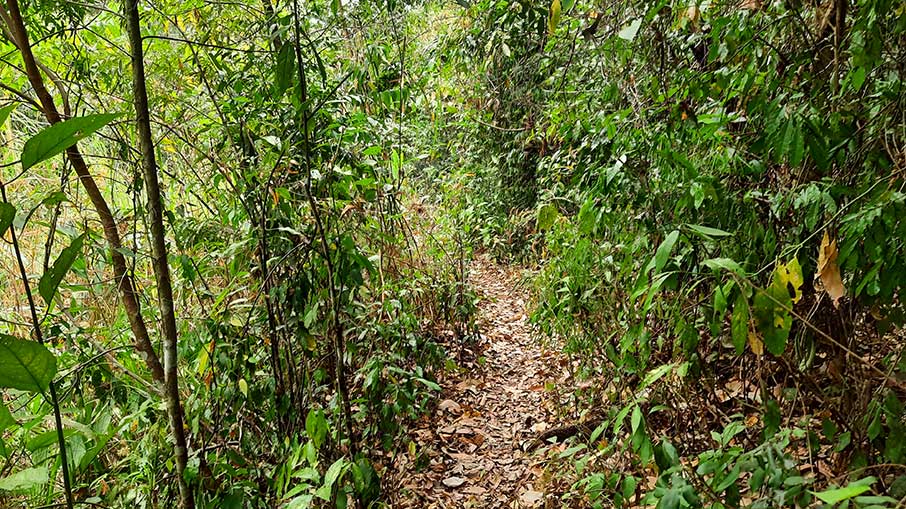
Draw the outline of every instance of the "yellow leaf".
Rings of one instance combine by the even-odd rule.
[[[788,289],[792,287],[793,293],[791,299],[793,303],[797,303],[802,298],[802,286],[804,282],[801,266],[797,258],[794,258],[785,265],[779,265],[775,273],[783,286]]]
[[[764,345],[761,339],[756,332],[749,332],[748,337],[748,342],[751,349],[756,355],[762,355],[764,350]]]
[[[561,9],[561,0],[552,0],[550,8],[548,24],[549,31],[552,35],[560,19]]]
[[[838,263],[837,265],[838,252],[836,240],[831,240],[827,232],[825,232],[819,249],[818,260],[818,276],[825,290],[832,300],[835,307],[839,307],[839,299],[845,295],[846,290],[843,284]]]
[[[248,386],[247,382],[243,379],[238,380],[238,387],[240,392],[246,397],[248,396]]]
[[[204,374],[208,366],[209,358],[208,347],[203,347],[197,358],[198,362],[197,372],[200,376]]]

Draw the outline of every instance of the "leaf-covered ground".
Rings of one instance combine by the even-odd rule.
[[[470,282],[480,293],[481,338],[474,361],[463,362],[463,369],[445,381],[445,391],[434,413],[421,421],[411,433],[415,447],[398,457],[389,480],[398,498],[391,505],[404,508],[491,507],[537,507],[542,505],[544,497],[539,478],[542,473],[541,458],[525,451],[538,433],[555,426],[552,397],[544,391],[544,381],[567,373],[559,373],[566,364],[557,353],[543,349],[535,338],[531,337],[525,309],[527,296],[518,283],[518,275],[485,257],[479,257],[473,262]]]

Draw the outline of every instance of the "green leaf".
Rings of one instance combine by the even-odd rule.
[[[64,151],[86,137],[92,134],[119,116],[119,114],[98,114],[74,118],[57,123],[46,128],[28,140],[23,147],[21,161],[23,171]]]
[[[713,258],[702,261],[702,264],[714,270],[726,270],[735,273],[741,277],[745,277],[745,272],[741,266],[734,260],[727,258]]]
[[[655,272],[657,273],[661,271],[666,264],[678,238],[679,234],[679,230],[674,230],[664,239],[657,249],[655,255]]]
[[[18,103],[12,103],[0,109],[0,128],[2,128],[5,123],[14,109],[18,106]]]
[[[540,231],[545,231],[550,229],[554,224],[559,214],[558,209],[553,204],[545,204],[538,209],[537,216],[537,229]]]
[[[724,237],[731,236],[734,234],[719,229],[701,225],[687,224],[685,225],[694,232],[699,234],[707,238],[718,237]]]
[[[0,204],[0,237],[4,236],[7,230],[12,224],[15,217],[16,211],[15,207],[8,203],[4,202]]]
[[[284,44],[281,48],[277,56],[277,64],[275,70],[275,77],[276,93],[278,97],[280,96],[289,88],[293,81],[295,61],[295,56],[294,49],[292,44]]]
[[[851,484],[843,488],[830,489],[819,492],[810,492],[815,496],[827,504],[835,504],[840,502],[857,496],[869,490],[871,486],[865,485],[859,485]]]
[[[0,490],[9,491],[18,491],[27,490],[40,485],[47,483],[49,479],[47,467],[37,467],[25,469],[10,475],[4,478],[0,479]]]
[[[348,467],[348,464],[345,458],[340,458],[333,463],[328,469],[325,475],[323,484],[316,492],[316,496],[326,501],[329,501],[331,497],[333,486],[337,480]]]
[[[66,273],[68,272],[76,258],[80,254],[84,242],[85,234],[76,238],[71,245],[63,250],[53,265],[41,278],[38,286],[39,292],[46,302],[49,304]]]
[[[320,448],[326,437],[328,432],[328,425],[324,414],[321,409],[313,409],[308,412],[305,425],[307,433],[316,448]]]
[[[48,388],[56,373],[56,358],[46,347],[34,341],[24,340],[0,333],[0,387],[16,389],[33,392],[42,392]]]
[[[735,302],[731,319],[731,323],[732,341],[737,355],[741,355],[745,349],[748,333],[748,329],[749,313],[747,300],[744,294],[740,293]]]
[[[16,422],[6,405],[0,402],[0,433],[12,425],[16,424]]]

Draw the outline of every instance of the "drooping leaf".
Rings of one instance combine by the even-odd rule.
[[[71,245],[63,250],[52,266],[40,279],[38,288],[41,295],[49,305],[54,295],[62,280],[71,267],[76,258],[81,252],[82,246],[84,242],[85,234],[76,238]]]
[[[561,14],[561,0],[552,0],[549,11],[548,28],[550,34],[553,34],[559,22]]]
[[[0,490],[7,491],[18,491],[27,490],[47,483],[49,479],[47,467],[36,467],[22,470],[0,479]]]
[[[12,103],[0,109],[0,127],[4,126],[6,121],[9,117],[12,112],[18,105],[18,103]]]
[[[731,319],[731,326],[732,340],[737,356],[743,353],[749,332],[748,328],[749,316],[748,303],[744,294],[740,293],[735,302]]]
[[[657,249],[655,255],[655,273],[659,273],[663,269],[666,264],[678,238],[679,234],[679,230],[674,230],[664,239]]]
[[[34,341],[24,340],[0,333],[0,387],[9,388],[33,392],[42,392],[48,389],[50,383],[56,374],[56,358],[46,347]]]
[[[8,203],[4,202],[0,204],[0,239],[4,236],[7,230],[12,224],[15,218],[16,210],[14,206]]]
[[[825,231],[821,244],[819,248],[817,272],[824,289],[831,298],[835,306],[839,306],[839,299],[845,295],[846,291],[842,281],[839,267],[837,263],[838,254],[836,240],[831,240],[828,233]]]
[[[92,134],[119,116],[119,114],[97,114],[69,119],[50,126],[46,128],[28,140],[23,147],[21,159],[22,169],[26,170],[41,162],[61,153],[81,140]]]
[[[295,71],[295,53],[292,44],[284,44],[278,53],[275,71],[275,76],[276,96],[281,96],[292,84]]]
[[[328,432],[328,424],[324,412],[320,409],[313,409],[308,412],[305,424],[307,433],[316,448],[320,448],[326,437]]]

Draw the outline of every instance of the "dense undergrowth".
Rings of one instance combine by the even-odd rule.
[[[466,284],[467,262],[474,248],[527,267],[533,293],[531,319],[541,340],[564,346],[578,386],[562,403],[563,422],[580,422],[591,431],[549,454],[546,490],[575,507],[896,507],[906,495],[903,335],[906,238],[904,85],[906,4],[892,0],[739,3],[515,1],[398,4],[392,2],[157,2],[135,5],[7,0],[0,10],[0,118],[2,145],[0,380],[6,388],[0,410],[0,506],[95,505],[106,507],[381,507],[386,499],[379,477],[394,454],[406,453],[406,425],[432,407],[438,373],[475,337],[475,296]],[[141,137],[140,82],[147,82],[151,151]],[[133,33],[142,33],[145,69],[135,72]],[[152,173],[159,171],[163,196],[150,190]],[[168,333],[166,325],[171,298],[177,327]],[[172,279],[172,297],[161,282],[161,269]],[[164,231],[164,256],[153,243]]]
[[[572,355],[580,387],[563,406],[563,420],[589,423],[594,432],[553,456],[549,490],[559,490],[566,505],[602,507],[647,504],[663,508],[692,507],[897,506],[904,495],[903,279],[906,259],[904,209],[904,43],[906,9],[898,2],[591,3],[555,0],[549,4],[485,1],[468,9],[469,27],[447,42],[462,54],[463,73],[482,71],[464,108],[458,141],[467,147],[451,195],[474,230],[473,239],[505,259],[523,261],[530,269],[535,301],[531,319],[541,337],[556,337]]]

